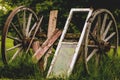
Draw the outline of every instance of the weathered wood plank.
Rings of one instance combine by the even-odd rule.
[[[50,11],[49,21],[48,28],[48,32],[46,36],[46,33],[42,33],[40,32],[36,33],[39,35],[35,35],[39,38],[38,39],[34,41],[32,47],[34,52],[38,51],[36,50],[39,49],[40,45],[45,41],[45,39],[51,38],[51,36],[52,36],[54,31],[55,31],[57,19],[58,10],[54,10]],[[42,39],[44,41],[41,41],[41,37]]]
[[[35,53],[32,57],[34,63],[37,63],[41,58],[49,49],[51,47],[61,34],[63,32],[60,30],[55,30],[54,34],[55,32],[55,34],[50,37],[52,38],[47,39],[42,45]]]
[[[54,32],[56,28],[57,18],[58,10],[54,10],[50,11],[49,21],[48,30],[47,37],[49,38],[53,35],[53,31]]]
[[[57,18],[58,10],[52,10],[51,12],[50,10],[50,14],[49,21],[48,30],[47,37],[48,39],[52,37],[50,36],[52,36],[54,31],[55,31],[57,22]],[[52,53],[52,46],[48,51],[44,58],[44,70],[45,70],[47,65],[48,59],[48,58]]]

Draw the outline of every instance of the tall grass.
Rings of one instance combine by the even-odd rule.
[[[0,78],[4,79],[2,78],[17,79],[32,79],[45,80],[46,74],[47,74],[47,70],[44,72],[39,69],[39,65],[37,64],[33,64],[31,60],[27,60],[31,58],[30,57],[26,58],[25,58],[18,61],[20,63],[18,64],[11,64],[7,66],[0,65]],[[113,60],[111,59],[105,62],[100,66],[99,67],[99,68],[96,74],[89,75],[85,73],[84,69],[83,64],[82,62],[75,66],[74,70],[70,77],[71,78],[66,79],[66,80],[70,79],[68,80],[120,80],[120,69],[119,71],[120,67],[120,58],[118,57]],[[55,80],[63,80],[61,79],[54,79]],[[50,79],[50,80],[54,80],[52,79]]]
[[[0,78],[3,79],[31,79],[42,80],[46,80],[46,78],[45,78],[49,67],[48,65],[47,69],[46,71],[42,71],[39,67],[39,64],[33,64],[31,60],[31,56],[30,55],[26,55],[26,57],[24,56],[17,61],[20,64],[13,64],[15,63],[8,65],[4,66],[2,63],[1,55],[0,58]],[[95,73],[90,75],[86,74],[84,67],[84,66],[82,62],[78,62],[76,66],[74,68],[73,72],[69,78],[65,80],[120,80],[120,56],[119,56],[115,58],[114,59],[110,59],[106,61],[103,62],[105,63],[101,63],[101,64],[97,70],[99,70],[92,73]],[[50,57],[49,60],[49,66],[50,64],[52,57]],[[64,80],[62,79],[49,79],[52,80]],[[119,52],[118,54],[120,55],[120,48],[119,46],[118,52]],[[93,68],[95,67],[91,68],[91,69],[95,69]],[[1,41],[0,43],[1,45]],[[93,65],[92,63],[91,65]]]

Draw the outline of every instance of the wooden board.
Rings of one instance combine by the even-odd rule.
[[[52,10],[51,12],[50,10],[49,23],[48,28],[48,32],[47,37],[49,38],[53,35],[53,31],[54,32],[56,28],[57,18],[58,10]]]
[[[47,39],[42,45],[40,48],[39,46],[39,48],[32,57],[33,62],[36,63],[41,59],[44,54],[45,56],[45,54],[54,43],[59,37],[61,35],[62,31],[60,30],[56,30],[54,31],[55,35],[52,35],[51,38]]]

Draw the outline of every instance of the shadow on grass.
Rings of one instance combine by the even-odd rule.
[[[7,65],[1,65],[0,68],[0,78],[4,78],[3,79],[5,78],[12,79],[35,79],[39,78],[40,79],[44,78],[40,71],[39,66],[38,68],[38,64],[33,64],[32,61],[31,61],[27,59],[21,59],[23,60],[19,60],[16,65],[16,63],[14,63]]]
[[[79,66],[75,66],[77,67],[73,68],[77,70],[74,70],[73,74],[70,76],[70,80],[120,80],[120,69],[119,71],[120,67],[120,57],[117,57],[113,59],[105,59],[107,60],[102,63],[101,64],[97,70],[98,71],[93,71],[93,69],[96,70],[95,67],[91,67],[90,71],[91,69],[93,72],[89,75],[85,73],[84,69],[83,64],[79,64]],[[95,64],[90,64],[93,65]]]

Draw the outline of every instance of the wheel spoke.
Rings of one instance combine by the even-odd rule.
[[[98,48],[98,46],[96,45],[88,45],[88,47],[94,48]]]
[[[114,32],[108,36],[104,41],[106,42],[112,38],[116,33],[117,32]]]
[[[96,62],[95,63],[95,67],[98,68],[98,66],[100,63],[101,56],[100,53],[97,53],[95,58]]]
[[[111,48],[115,49],[117,47],[115,46],[111,46]]]
[[[111,26],[113,21],[111,20],[108,25],[104,33],[103,34],[103,40],[105,38],[110,28],[110,26]]]
[[[29,15],[27,26],[26,31],[26,36],[28,36],[28,33],[29,31],[32,18],[32,13],[30,14]]]
[[[98,50],[99,49],[94,49],[89,56],[88,56],[86,61],[88,62],[92,57]]]
[[[15,40],[21,42],[23,42],[18,38],[10,36],[7,35],[7,38],[9,38],[13,40]]]
[[[18,34],[18,35],[22,40],[22,35],[13,23],[11,23],[13,27]]]
[[[98,23],[96,35],[97,35],[97,39],[100,40],[100,33],[101,21],[101,15],[98,15]]]
[[[37,23],[35,21],[35,23],[28,34],[28,36],[29,38],[32,32],[36,27]]]
[[[100,28],[101,24],[101,15],[99,13],[98,18],[98,25]]]
[[[21,49],[20,47],[12,57],[9,62],[10,63],[13,61],[22,50],[22,46]]]
[[[93,34],[96,35],[96,31],[98,26],[98,21],[97,21],[93,30]]]
[[[90,31],[90,36],[92,39],[93,40],[94,40],[96,44],[99,44],[97,40],[92,34]]]
[[[23,44],[19,44],[15,45],[15,46],[8,49],[5,51],[9,51],[12,50],[16,48],[18,48]]]
[[[103,34],[106,23],[107,18],[107,14],[105,14],[104,17],[102,25],[100,35],[101,33],[101,37],[102,39],[102,34]]]
[[[26,54],[28,52],[33,41],[33,39],[34,39],[39,27],[40,27],[41,23],[43,19],[43,16],[42,16],[38,23],[33,35],[30,42],[28,47],[26,51]]]
[[[25,33],[26,21],[26,11],[24,9],[23,18],[23,33],[25,36],[24,32]]]

